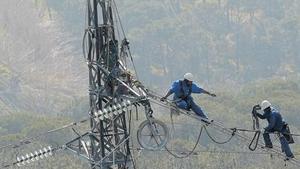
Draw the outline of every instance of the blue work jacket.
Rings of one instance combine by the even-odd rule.
[[[203,93],[204,90],[200,87],[194,83],[193,82],[191,86],[187,86],[189,85],[184,81],[182,80],[178,80],[174,82],[173,83],[170,89],[169,90],[171,93],[172,95],[174,92],[174,95],[173,99],[176,100],[182,99],[182,96],[186,97],[188,99],[192,99],[191,94],[192,93],[199,93],[197,94]]]
[[[257,112],[258,117],[262,119],[267,119],[268,123],[268,125],[269,126],[265,127],[265,130],[270,132],[274,130],[277,131],[281,131],[283,127],[284,123],[284,122],[281,115],[275,108],[271,107],[271,112],[264,112],[264,114],[262,115],[258,113]]]

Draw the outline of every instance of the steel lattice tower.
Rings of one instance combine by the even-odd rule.
[[[89,100],[90,108],[89,110],[91,131],[86,133],[71,141],[67,144],[67,148],[72,151],[89,160],[92,168],[98,168],[105,169],[118,168],[122,169],[127,167],[131,162],[131,159],[129,145],[129,134],[127,130],[126,113],[125,107],[131,105],[119,97],[118,90],[120,83],[117,79],[120,75],[122,71],[119,60],[120,55],[118,41],[115,36],[115,32],[113,16],[112,0],[87,0],[87,26],[83,44],[85,51],[84,51],[89,70]],[[101,119],[99,118],[99,113],[110,114]],[[127,46],[126,40],[121,43]]]
[[[108,76],[105,76],[102,67],[110,72],[118,70],[118,42],[115,37],[112,4],[112,0],[88,0],[88,30],[93,33],[88,35],[88,54],[87,58],[90,63],[97,63],[95,64],[89,64],[89,75],[90,97],[90,113],[96,112],[111,105],[109,104],[116,101],[117,96],[114,89],[117,88],[116,81]],[[129,147],[129,138],[126,126],[125,112],[114,117],[114,119],[108,119],[96,121],[91,117],[91,152],[92,150],[91,157],[96,161],[103,160],[101,165],[97,166],[97,164],[92,164],[92,167],[99,168],[126,168],[126,164],[130,160],[129,157],[130,152]]]

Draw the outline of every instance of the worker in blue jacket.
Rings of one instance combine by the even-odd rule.
[[[161,98],[161,101],[165,101],[169,95],[174,94],[173,98],[176,105],[180,108],[185,110],[189,110],[191,109],[198,115],[203,118],[207,119],[207,117],[199,106],[194,102],[192,97],[191,95],[192,93],[196,93],[200,94],[202,93],[207,94],[213,97],[216,97],[216,95],[205,90],[193,83],[193,75],[190,73],[186,73],[183,80],[178,80],[174,82],[168,92],[165,96]]]
[[[286,132],[284,127],[285,123],[281,115],[276,109],[272,107],[270,102],[266,100],[265,100],[261,103],[260,107],[264,112],[265,113],[261,114],[255,111],[253,112],[261,119],[267,119],[268,123],[268,126],[264,128],[263,139],[264,137],[265,146],[268,148],[273,148],[273,146],[270,138],[269,133],[278,132],[279,132],[280,138],[281,147],[283,152],[285,152],[286,156],[290,158],[294,158],[294,156],[290,149],[288,141],[286,139],[283,134]]]

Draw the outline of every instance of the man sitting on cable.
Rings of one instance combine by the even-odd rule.
[[[216,95],[205,90],[193,83],[193,75],[190,73],[186,73],[183,80],[178,80],[174,82],[168,92],[165,96],[161,98],[161,101],[165,101],[169,95],[174,94],[173,100],[174,99],[176,105],[180,108],[185,110],[189,110],[191,109],[198,115],[203,118],[207,119],[207,117],[202,110],[193,100],[191,93],[196,93],[200,94],[202,93],[207,94],[213,97],[216,97]]]

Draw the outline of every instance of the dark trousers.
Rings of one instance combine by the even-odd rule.
[[[202,111],[201,107],[196,104],[193,100],[193,99],[190,98],[185,100],[181,100],[177,102],[176,103],[176,104],[179,108],[187,110],[191,109],[199,116],[203,118],[206,118],[207,120],[207,117],[203,111]]]
[[[284,133],[284,131],[281,131],[279,134],[279,139],[281,144],[281,148],[284,153],[287,154],[285,155],[289,157],[293,156],[293,153],[292,153],[289,145],[287,140],[286,139],[283,135],[282,133]],[[270,132],[275,132],[275,130],[270,130],[272,131],[265,131],[263,134],[264,141],[267,147],[270,146],[272,146],[272,142],[269,135]]]

